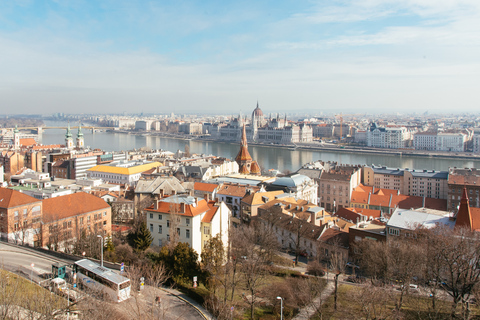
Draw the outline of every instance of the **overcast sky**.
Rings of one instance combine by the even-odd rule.
[[[371,112],[478,112],[480,100],[480,0],[431,0],[253,1],[197,1],[49,0],[0,1],[0,113],[47,113],[54,112],[77,113],[149,112],[162,113],[251,113],[258,100],[264,112],[294,112],[298,111],[360,113]]]

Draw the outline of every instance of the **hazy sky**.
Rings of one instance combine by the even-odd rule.
[[[101,112],[172,112],[250,113],[258,100],[264,112],[293,112],[297,111],[326,112],[431,112],[478,111],[480,100],[480,0],[401,0],[285,1],[182,1],[64,0],[48,1],[12,0],[0,2],[0,113]]]

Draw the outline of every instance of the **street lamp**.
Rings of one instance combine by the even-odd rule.
[[[32,263],[31,266],[32,270],[31,271],[31,275],[30,279],[33,283],[33,275],[34,263]]]
[[[281,301],[281,319],[279,320],[283,320],[283,298],[279,296],[277,296],[277,299]]]
[[[104,245],[103,244],[104,240],[102,236],[101,235],[97,235],[97,238],[98,236],[101,240],[101,265],[103,268],[103,249]]]

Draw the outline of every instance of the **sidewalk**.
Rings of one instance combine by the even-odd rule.
[[[334,282],[333,275],[328,275],[327,280],[327,284],[325,288],[319,297],[315,298],[313,302],[309,305],[300,310],[300,312],[292,320],[307,320],[311,318],[315,314],[317,310],[328,298],[334,291]],[[340,278],[339,281],[340,283]]]
[[[191,305],[200,314],[206,319],[211,320],[215,319],[203,306],[183,293],[175,289],[165,287],[161,287],[160,289],[170,294],[175,296],[179,299]]]

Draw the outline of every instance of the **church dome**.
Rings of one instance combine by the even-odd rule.
[[[252,114],[252,116],[257,117],[263,116],[264,115],[262,110],[259,107],[258,103],[257,101],[257,105]]]

